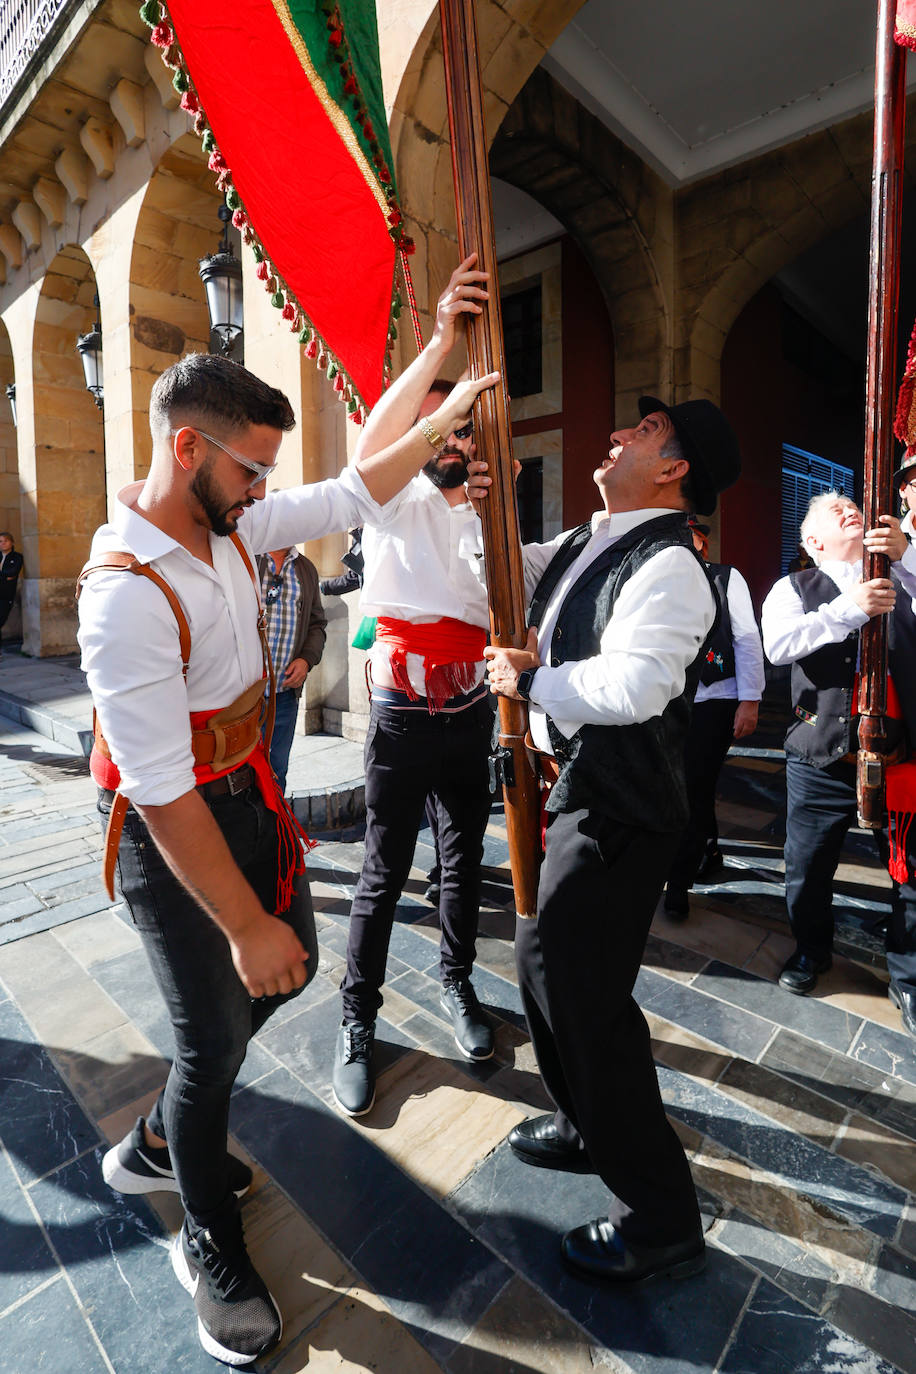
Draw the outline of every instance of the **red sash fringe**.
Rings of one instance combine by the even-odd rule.
[[[426,694],[430,715],[439,711],[450,697],[467,693],[475,686],[487,636],[484,628],[444,616],[435,622],[420,624],[389,617],[378,617],[376,638],[389,649],[392,675],[397,688],[406,693],[411,700],[419,698],[408,677],[406,659],[408,652],[423,656]]]
[[[278,881],[276,899],[276,912],[286,912],[291,904],[296,876],[306,871],[303,849],[310,850],[319,842],[311,840],[299,824],[281,791],[262,741],[259,741],[251,755],[235,768],[251,765],[257,785],[266,806],[277,818],[278,838]],[[116,791],[120,788],[120,773],[115,764],[94,747],[90,756],[90,772],[97,784],[105,790]],[[214,771],[209,764],[194,765],[195,782],[197,786],[236,771],[232,768]],[[203,728],[219,708],[190,713],[191,729]]]

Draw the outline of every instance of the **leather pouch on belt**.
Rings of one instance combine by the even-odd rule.
[[[257,744],[265,709],[264,680],[257,680],[231,703],[209,719],[206,726],[195,730],[192,739],[195,762],[209,764],[215,773],[235,768],[246,760]]]

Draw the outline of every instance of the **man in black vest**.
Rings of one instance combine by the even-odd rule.
[[[780,973],[779,983],[791,993],[807,994],[831,965],[833,937],[832,886],[843,843],[856,814],[855,759],[857,740],[854,694],[861,626],[873,617],[889,613],[890,671],[911,741],[916,741],[916,558],[896,518],[881,516],[882,527],[865,533],[862,514],[850,499],[833,491],[813,497],[801,529],[802,541],[817,565],[779,580],[768,595],[761,612],[765,651],[772,664],[792,664],[792,701],[794,718],[786,736],[787,832],[785,851],[787,908],[797,948]],[[905,1028],[916,1035],[916,879],[912,878],[916,838],[905,853],[906,882],[893,881],[892,912],[886,938],[891,998],[901,1010]],[[862,545],[890,557],[892,578],[862,581]],[[887,858],[887,835],[878,832],[879,850]]]
[[[688,891],[696,881],[713,881],[724,865],[718,846],[718,831],[715,802],[718,777],[732,743],[753,733],[757,727],[759,704],[765,684],[761,640],[747,583],[736,567],[709,562],[708,526],[689,519],[695,548],[706,563],[719,605],[719,624],[706,649],[693,708],[685,755],[690,817],[668,876],[663,908],[670,921],[684,921],[689,914]]]
[[[486,649],[492,690],[529,701],[532,739],[556,777],[547,802],[548,822],[536,921],[519,920],[515,937],[520,986],[540,1071],[558,1110],[523,1123],[509,1135],[510,1147],[528,1164],[573,1169],[589,1161],[614,1194],[609,1215],[570,1231],[563,1239],[563,1258],[578,1273],[618,1283],[697,1273],[704,1265],[704,1241],[689,1165],[662,1106],[645,1018],[631,996],[652,918],[687,815],[684,744],[701,651],[716,618],[715,597],[686,525],[688,510],[713,511],[718,493],[738,477],[740,466],[737,442],[721,411],[705,400],[670,406],[645,396],[639,426],[614,432],[611,451],[594,475],[605,508],[588,524],[550,543],[525,549],[528,584],[535,583],[528,650]]]

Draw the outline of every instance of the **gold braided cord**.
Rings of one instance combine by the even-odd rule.
[[[306,76],[325,112],[363,176],[385,217],[386,225],[391,208],[378,180],[349,122],[338,105],[331,97],[324,82],[315,68],[306,45],[293,20],[286,0],[271,0],[272,5],[304,70]]]

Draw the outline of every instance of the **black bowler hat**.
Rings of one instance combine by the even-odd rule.
[[[685,457],[689,463],[697,510],[704,514],[712,514],[716,506],[717,495],[735,482],[741,473],[741,460],[737,438],[722,411],[710,401],[703,399],[688,401],[669,406],[654,397],[644,396],[638,402],[641,418],[656,412],[665,413],[671,420]]]

